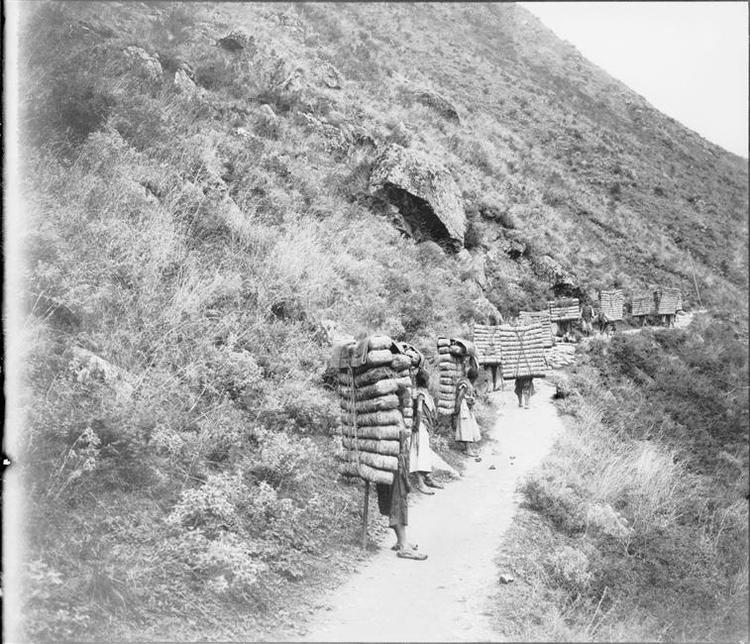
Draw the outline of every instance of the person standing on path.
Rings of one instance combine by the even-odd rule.
[[[410,490],[409,477],[409,466],[410,434],[402,420],[400,424],[399,450],[397,470],[394,474],[393,482],[389,485],[377,483],[376,488],[379,512],[389,518],[389,527],[394,530],[397,540],[393,547],[398,557],[407,559],[422,560],[427,559],[427,554],[417,552],[416,547],[408,542],[406,531],[408,523],[408,494]],[[402,406],[411,403],[409,390],[405,387],[400,387],[398,393]]]
[[[476,400],[476,393],[475,384],[478,374],[478,369],[472,364],[469,368],[466,375],[458,381],[456,389],[456,397],[454,417],[455,429],[455,440],[463,444],[463,449],[469,456],[478,457],[478,452],[473,445],[481,440],[481,433],[473,411]]]
[[[592,324],[593,314],[593,310],[591,306],[587,301],[583,305],[581,310],[582,328],[583,331],[586,336],[590,336],[593,329]]]
[[[430,488],[442,489],[444,487],[432,479],[432,467],[433,453],[429,444],[429,438],[436,423],[436,407],[433,399],[428,390],[429,382],[429,374],[421,367],[415,375],[416,394],[414,402],[414,408],[410,455],[410,472],[415,475],[417,482],[416,487],[420,492],[430,495],[435,494]]]
[[[515,378],[515,393],[518,399],[518,406],[529,409],[531,396],[535,394],[535,389],[533,383],[533,377],[528,376],[524,377]]]

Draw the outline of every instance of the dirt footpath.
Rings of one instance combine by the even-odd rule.
[[[500,409],[496,425],[486,435],[490,439],[482,452],[482,462],[469,461],[462,479],[449,484],[433,496],[425,496],[415,491],[410,496],[409,539],[430,557],[425,561],[401,560],[389,549],[395,539],[389,534],[378,552],[349,580],[323,600],[327,608],[312,617],[310,622],[288,639],[306,641],[497,641],[499,637],[490,626],[488,618],[491,598],[496,591],[499,572],[493,562],[503,533],[510,525],[519,497],[515,490],[519,478],[539,464],[550,448],[556,434],[562,431],[562,424],[551,401],[554,388],[538,378],[530,411],[518,408],[511,381],[505,391],[492,394]],[[376,516],[371,521],[384,521],[373,504]]]

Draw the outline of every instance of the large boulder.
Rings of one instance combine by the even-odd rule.
[[[565,270],[561,264],[548,255],[544,255],[533,259],[532,266],[535,274],[539,277],[547,281],[549,285],[558,288],[563,288],[574,289],[578,284],[578,280],[577,276]]]
[[[459,189],[450,173],[438,162],[424,153],[392,144],[382,152],[376,161],[370,179],[370,192],[379,196],[396,206],[410,227],[418,241],[431,240],[457,250],[463,246],[466,218]]]

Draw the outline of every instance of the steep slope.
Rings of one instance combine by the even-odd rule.
[[[356,523],[356,488],[341,486],[334,475],[338,413],[324,370],[334,334],[381,331],[416,344],[433,361],[436,334],[467,334],[469,324],[543,305],[549,295],[661,284],[681,287],[690,307],[696,281],[703,304],[728,309],[747,303],[747,173],[745,162],[700,139],[584,60],[521,8],[507,4],[291,4],[120,2],[45,2],[25,5],[21,38],[25,277],[24,382],[29,424],[10,446],[25,464],[29,555],[24,574],[30,635],[47,640],[80,635],[174,637],[175,621],[185,637],[199,637],[202,622],[230,638],[251,630],[269,606],[330,571],[330,553],[345,548]],[[373,169],[395,145],[429,161],[417,195],[372,190]],[[440,199],[452,227],[465,218],[464,234],[437,224]],[[246,607],[238,622],[226,626],[224,611]]]

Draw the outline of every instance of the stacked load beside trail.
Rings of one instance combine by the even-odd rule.
[[[541,323],[523,326],[499,326],[499,336],[501,345],[502,361],[502,378],[507,379],[514,379],[524,377],[544,377],[549,370],[544,351],[548,331]]]
[[[343,445],[344,449],[340,470],[345,475],[359,476],[366,481],[388,484],[393,483],[393,474],[397,469],[401,433],[405,428],[404,410],[412,407],[409,392],[412,385],[409,370],[413,361],[388,336],[372,336],[361,341],[344,343],[334,346],[332,365],[338,370],[337,376],[343,428]]]
[[[501,363],[500,346],[497,336],[498,326],[475,324],[473,328],[473,335],[472,340],[476,347],[477,355],[477,359],[480,365],[495,365]]]
[[[545,340],[545,348],[549,348],[553,346],[553,331],[551,321],[551,316],[549,310],[545,311],[521,311],[519,314],[519,321],[522,326],[527,326],[536,324],[540,324],[548,329],[548,333],[549,337]]]
[[[681,291],[677,288],[661,287],[655,292],[656,308],[656,313],[660,315],[675,315],[677,310],[681,309],[682,303]]]
[[[624,298],[622,289],[616,289],[612,290],[604,290],[599,292],[599,303],[600,311],[611,321],[619,321],[623,319]]]
[[[557,322],[580,319],[580,311],[579,300],[576,298],[566,298],[548,302],[550,317],[552,322]]]
[[[473,347],[472,343],[461,339],[438,337],[437,342],[439,377],[439,385],[437,405],[438,414],[445,416],[453,415],[455,411],[456,387],[458,380],[465,374],[466,364]]]
[[[631,315],[637,317],[651,315],[656,313],[656,302],[655,293],[651,291],[645,291],[634,294],[631,299]]]

